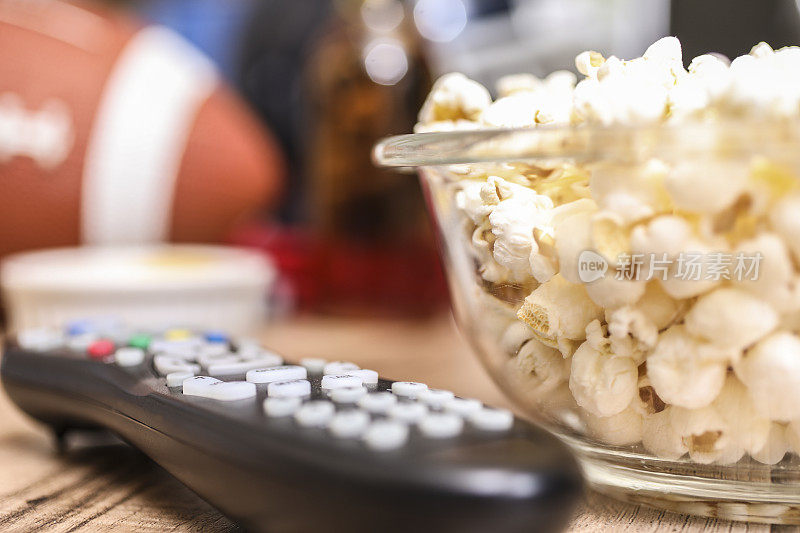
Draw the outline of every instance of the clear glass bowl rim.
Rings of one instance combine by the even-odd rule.
[[[593,125],[565,126],[541,126],[528,128],[463,130],[399,135],[385,138],[375,145],[372,156],[375,164],[384,167],[412,167],[493,162],[548,160],[552,162],[589,163],[602,160],[639,161],[653,157],[676,158],[720,156],[745,159],[755,155],[787,159],[786,147],[800,148],[800,119],[745,119],[734,119],[636,125],[597,126]]]

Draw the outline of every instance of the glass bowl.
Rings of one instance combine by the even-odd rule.
[[[588,481],[596,490],[625,500],[693,514],[772,523],[800,524],[800,179],[800,126],[797,122],[734,120],[634,127],[573,127],[458,131],[397,136],[382,141],[373,152],[377,165],[418,169],[438,233],[456,318],[490,375],[527,415],[565,441],[579,458]]]

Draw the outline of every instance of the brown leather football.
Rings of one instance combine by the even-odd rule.
[[[25,249],[80,244],[125,244],[163,241],[215,242],[223,238],[237,221],[275,199],[281,187],[284,166],[274,142],[239,98],[222,82],[208,60],[174,33],[162,27],[144,25],[127,16],[91,5],[39,0],[0,0],[0,213],[0,255]]]

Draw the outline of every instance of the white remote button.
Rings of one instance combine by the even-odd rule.
[[[296,397],[269,397],[263,402],[263,407],[266,415],[270,417],[285,417],[294,414],[300,407],[302,403],[301,399]]]
[[[99,336],[93,333],[86,333],[74,336],[68,338],[67,345],[70,350],[81,352],[85,352],[88,348],[90,344],[99,339]]]
[[[328,425],[329,431],[335,436],[339,438],[357,438],[363,434],[370,422],[370,417],[366,412],[358,410],[350,410],[337,413],[331,420]]]
[[[352,362],[338,361],[327,363],[324,367],[323,372],[325,375],[344,374],[348,373],[353,370],[358,370],[360,367]]]
[[[513,426],[514,420],[513,414],[509,411],[504,409],[483,408],[470,414],[468,418],[472,425],[479,429],[489,431],[505,431],[509,429]]]
[[[323,400],[316,400],[304,404],[300,408],[294,415],[296,422],[303,427],[324,427],[334,415],[335,411],[334,405],[330,402]]]
[[[227,382],[222,381],[210,385],[205,389],[205,393],[200,395],[220,401],[234,401],[256,397],[256,388],[254,384],[244,381],[237,381]]]
[[[283,381],[288,381],[307,378],[307,372],[305,368],[297,365],[287,365],[283,366],[276,366],[265,368],[261,368],[247,371],[246,380],[255,383],[269,383]]]
[[[228,375],[243,374],[251,370],[277,366],[282,364],[282,358],[266,356],[263,358],[244,361],[224,363],[212,363],[207,368],[207,373],[213,376],[222,375]]]
[[[304,358],[300,360],[300,365],[306,368],[309,373],[314,374],[322,374],[326,365],[328,364],[328,360],[317,358]]]
[[[429,389],[421,392],[417,397],[418,400],[433,408],[440,408],[448,401],[453,399],[454,395],[451,391],[436,389]]]
[[[463,428],[463,420],[459,415],[448,413],[430,413],[419,421],[418,426],[423,435],[430,438],[449,438],[454,437],[460,434]]]
[[[370,393],[358,400],[357,405],[365,410],[375,414],[384,414],[389,411],[389,409],[397,403],[397,397],[391,393],[383,391],[383,392]]]
[[[234,354],[226,353],[227,354],[213,355],[198,355],[197,362],[202,366],[206,368],[213,364],[228,364],[241,362],[240,358]]]
[[[428,412],[428,407],[421,403],[410,402],[406,403],[399,403],[390,408],[388,412],[388,416],[393,419],[407,423],[415,423],[424,417]]]
[[[358,387],[346,387],[333,389],[330,394],[331,399],[335,402],[340,403],[350,403],[355,402],[368,393],[367,390],[363,385]]]
[[[289,381],[270,382],[267,389],[268,396],[273,397],[301,397],[311,395],[311,385],[309,381],[304,379],[297,379]]]
[[[154,366],[158,373],[164,376],[167,374],[174,372],[181,372],[183,371],[197,373],[200,371],[200,366],[196,364],[192,364],[181,358],[168,355],[156,355],[153,359]]]
[[[166,382],[168,387],[177,387],[182,386],[183,382],[187,379],[194,377],[194,372],[173,372],[166,375]]]
[[[60,347],[63,343],[63,337],[59,332],[45,328],[36,328],[20,331],[17,335],[17,342],[24,349],[33,351],[42,352],[54,349]]]
[[[368,385],[377,384],[379,376],[377,372],[373,370],[367,369],[358,369],[345,372],[347,374],[360,377],[364,385]]]
[[[127,367],[136,366],[144,362],[145,357],[145,353],[143,349],[132,347],[124,347],[116,350],[115,355],[115,362],[120,366]]]
[[[187,359],[193,359],[199,354],[201,344],[193,340],[182,340],[170,341],[161,339],[157,339],[152,341],[148,347],[151,353],[158,354],[166,354]]]
[[[227,344],[223,343],[206,343],[201,346],[198,351],[198,359],[201,357],[217,357],[229,354],[231,353]]]
[[[244,341],[240,340],[237,345],[237,355],[244,358],[251,358],[256,357],[264,351],[264,348],[260,344],[260,343],[254,340],[248,340]]]
[[[343,375],[324,375],[321,381],[321,387],[325,390],[330,390],[338,388],[353,387],[357,387],[362,386],[362,381],[360,377],[345,374]]]
[[[195,377],[189,378],[183,381],[182,385],[183,389],[183,394],[188,395],[203,395],[204,391],[210,386],[221,381],[217,379],[207,376],[197,376]]]
[[[257,351],[238,352],[237,355],[243,360],[248,361],[269,359],[275,361],[274,365],[282,365],[284,361],[283,357],[272,351],[264,349],[261,349]]]
[[[392,393],[402,397],[415,398],[423,391],[428,390],[428,386],[426,384],[415,382],[393,382],[391,389]]]
[[[454,398],[447,401],[442,406],[444,410],[463,416],[466,416],[481,409],[483,405],[479,400],[471,399]]]
[[[391,421],[375,421],[366,430],[363,437],[366,444],[370,449],[378,451],[386,451],[396,449],[404,445],[408,438],[409,431],[407,426],[399,422]]]

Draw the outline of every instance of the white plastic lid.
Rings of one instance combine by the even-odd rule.
[[[0,282],[4,290],[85,292],[89,291],[136,292],[157,291],[162,292],[193,290],[197,291],[230,289],[263,290],[270,286],[275,276],[275,270],[266,257],[259,253],[239,248],[204,245],[148,245],[141,246],[82,247],[54,249],[11,255],[0,263]]]

